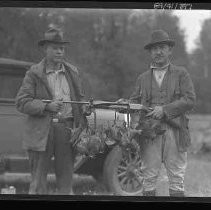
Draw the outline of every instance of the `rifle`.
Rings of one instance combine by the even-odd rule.
[[[92,108],[105,108],[115,109],[122,108],[126,107],[132,110],[140,109],[145,106],[139,104],[123,103],[113,102],[97,100],[90,99],[89,101],[73,101],[69,100],[61,101],[63,103],[75,104],[84,105],[88,105]],[[50,103],[54,101],[52,100],[47,100],[43,99],[42,102],[46,103]]]
[[[117,102],[113,102],[97,100],[90,99],[89,101],[69,101],[71,100],[61,101],[64,103],[75,104],[84,105],[88,105],[89,108],[93,109],[97,108],[102,109],[110,109],[121,112],[122,113],[126,113],[128,118],[127,120],[129,123],[129,114],[134,112],[143,111],[148,112],[153,110],[153,108],[144,106],[145,105],[126,102],[121,103]],[[179,129],[181,128],[180,124],[173,120],[174,119],[169,119],[165,118],[163,121],[175,128]],[[45,103],[50,103],[54,100],[41,100]]]

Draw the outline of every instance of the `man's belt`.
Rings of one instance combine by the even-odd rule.
[[[74,118],[72,117],[62,118],[58,118],[54,117],[52,120],[53,122],[58,123],[72,122],[74,121]]]

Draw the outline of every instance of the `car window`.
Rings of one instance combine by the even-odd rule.
[[[3,74],[0,74],[0,98],[4,98],[13,99],[15,98],[20,87],[22,83],[23,77],[22,75]]]
[[[23,61],[5,58],[0,58],[0,101],[5,101],[4,99],[11,101],[11,99],[14,100],[21,85],[25,74],[32,64],[33,63]]]

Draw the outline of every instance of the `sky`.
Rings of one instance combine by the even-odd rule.
[[[211,18],[211,11],[209,10],[176,10],[172,12],[179,18],[179,22],[181,29],[183,29],[185,33],[186,43],[186,48],[187,52],[190,52],[195,49],[196,45],[195,42],[196,42],[201,30],[201,28],[203,21],[209,18]]]

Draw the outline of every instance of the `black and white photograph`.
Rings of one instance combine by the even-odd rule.
[[[191,197],[211,197],[211,24],[211,4],[199,9],[196,3],[168,3],[156,2],[145,5],[137,2],[136,6],[118,6],[92,7],[75,4],[71,6],[71,2],[60,7],[59,2],[53,6],[34,5],[0,6],[0,198],[9,195],[48,195],[52,200],[56,194],[73,198],[79,196],[83,197],[100,196],[141,198],[141,200],[160,197],[181,199]]]

